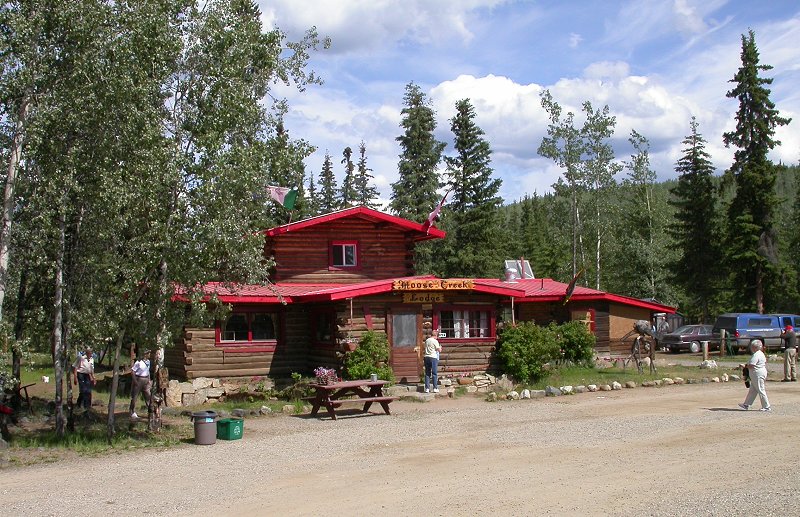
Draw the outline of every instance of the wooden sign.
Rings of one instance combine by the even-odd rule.
[[[408,293],[403,293],[403,303],[442,303],[444,300],[444,293],[424,292],[410,292]]]
[[[474,280],[470,279],[420,279],[416,280],[395,280],[391,288],[395,291],[428,291],[461,290],[472,290],[474,287]]]

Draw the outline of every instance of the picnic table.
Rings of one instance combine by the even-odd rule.
[[[331,419],[336,420],[335,409],[347,403],[363,403],[363,411],[367,412],[374,401],[378,403],[383,407],[386,414],[390,414],[389,404],[399,398],[397,397],[383,395],[382,388],[389,381],[365,379],[361,380],[342,381],[325,384],[313,383],[309,385],[315,390],[315,396],[306,398],[312,405],[311,416],[316,416],[320,408],[324,407]]]

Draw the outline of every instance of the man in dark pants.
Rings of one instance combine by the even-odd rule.
[[[86,410],[91,407],[92,397],[92,388],[95,384],[93,353],[91,347],[86,347],[84,354],[79,354],[73,366],[74,374],[74,381],[79,387],[79,394],[76,405],[79,407],[83,406]]]
[[[797,381],[796,365],[797,361],[797,340],[796,335],[791,325],[786,325],[784,331],[781,335],[784,345],[784,377],[783,382]]]

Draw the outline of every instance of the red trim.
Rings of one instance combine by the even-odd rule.
[[[224,345],[220,346],[224,349],[224,354],[235,353],[270,353],[276,351],[276,344],[268,345],[269,344],[261,345],[255,344],[250,346],[244,346]]]
[[[300,230],[317,225],[355,216],[375,222],[386,222],[405,230],[417,233],[413,240],[420,241],[446,237],[446,233],[436,228],[430,228],[427,232],[423,224],[417,223],[372,209],[361,206],[341,210],[265,230],[261,233],[271,238],[287,232]]]

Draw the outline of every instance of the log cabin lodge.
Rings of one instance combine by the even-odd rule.
[[[213,328],[186,328],[173,347],[165,351],[165,364],[174,378],[267,376],[287,377],[293,372],[308,374],[319,365],[340,369],[344,351],[352,349],[367,330],[386,333],[390,347],[390,364],[397,382],[419,382],[424,367],[419,347],[435,328],[440,328],[441,357],[439,364],[440,377],[496,370],[495,347],[499,325],[527,320],[542,324],[581,320],[595,333],[597,355],[626,356],[631,343],[621,341],[637,320],[652,320],[654,313],[675,313],[674,307],[577,286],[567,300],[568,284],[544,278],[534,278],[526,261],[507,261],[507,278],[439,278],[430,275],[416,276],[413,259],[416,242],[444,238],[446,233],[431,225],[417,223],[365,207],[353,207],[264,230],[265,256],[274,258],[273,286],[242,285],[234,289],[217,282],[203,287],[233,308],[226,321],[218,321]]]

